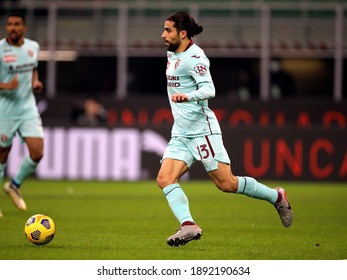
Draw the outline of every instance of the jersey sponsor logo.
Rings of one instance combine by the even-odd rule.
[[[6,55],[3,57],[3,61],[6,63],[12,63],[17,61],[17,56],[15,55]]]
[[[179,76],[171,75],[166,75],[167,77],[167,87],[180,87],[180,83],[179,82],[175,82],[175,81],[179,81]]]
[[[167,87],[180,87],[180,83],[178,82],[168,82],[167,85]]]
[[[208,70],[207,66],[203,64],[197,64],[194,68],[195,71],[198,75],[203,76],[207,74]]]
[[[167,75],[167,80],[170,81],[174,81],[172,80],[178,81],[179,80],[179,76]]]

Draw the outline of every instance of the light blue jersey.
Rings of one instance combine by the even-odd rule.
[[[17,73],[18,75],[19,87],[14,90],[0,90],[0,119],[5,120],[14,120],[27,119],[40,116],[36,105],[36,100],[33,93],[32,86],[32,81],[33,71],[38,65],[39,44],[35,41],[25,38],[24,39],[24,44],[20,47],[12,46],[7,43],[6,39],[2,39],[0,42],[0,82],[8,82],[14,78]]]
[[[208,106],[208,99],[215,97],[215,89],[209,69],[210,63],[203,50],[193,43],[188,49],[181,53],[167,52],[167,68],[166,72],[167,82],[167,90],[174,120],[174,124],[172,130],[172,136],[189,137],[195,137],[216,134],[221,134],[221,130],[215,114]],[[177,93],[182,93],[189,96],[189,102],[175,103],[171,101],[171,95]]]

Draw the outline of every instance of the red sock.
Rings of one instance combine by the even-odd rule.
[[[183,223],[182,222],[182,226],[191,225],[195,225],[195,222],[191,221],[187,221]]]

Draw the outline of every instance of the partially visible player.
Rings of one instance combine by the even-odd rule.
[[[199,239],[202,234],[202,230],[195,222],[190,212],[188,199],[178,181],[196,161],[201,161],[210,177],[218,188],[224,192],[243,194],[250,197],[267,201],[274,205],[284,226],[289,227],[292,222],[292,211],[286,196],[285,190],[281,188],[272,189],[258,182],[254,178],[242,176],[236,176],[232,174],[229,157],[223,143],[221,130],[215,114],[208,106],[208,99],[215,97],[215,89],[209,68],[210,63],[203,50],[194,43],[191,38],[203,31],[203,27],[195,22],[194,18],[183,11],[172,15],[165,21],[162,35],[167,51],[167,66],[166,71],[168,95],[174,121],[170,140],[163,156],[162,163],[157,178],[157,184],[162,188],[170,207],[180,224],[180,230],[167,239],[168,245],[173,246],[183,245],[192,240]]]
[[[18,171],[11,181],[4,184],[4,190],[11,198],[16,207],[21,210],[26,210],[27,206],[19,191],[21,185],[28,176],[34,173],[43,155],[44,136],[41,118],[37,108],[34,92],[42,92],[43,88],[43,84],[39,79],[37,68],[38,64],[39,44],[37,42],[24,37],[26,29],[24,15],[13,11],[7,18],[6,31],[7,37],[0,41],[0,183],[3,179],[6,165],[15,135],[17,134],[22,141],[26,143],[29,153],[22,162]]]

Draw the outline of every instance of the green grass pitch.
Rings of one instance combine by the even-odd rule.
[[[162,192],[153,181],[127,182],[67,181],[41,181],[32,179],[25,182],[22,188],[22,194],[27,203],[28,210],[24,212],[17,210],[7,196],[1,191],[0,198],[0,207],[4,215],[0,220],[0,259],[5,260],[191,260],[330,260],[347,259],[347,183],[265,182],[272,187],[281,186],[285,187],[294,212],[294,219],[291,228],[284,228],[273,206],[266,202],[239,195],[222,193],[209,181],[188,181],[181,184],[190,200],[191,213],[204,232],[200,241],[193,241],[182,247],[169,247],[166,243],[166,238],[175,232],[179,225],[170,210]],[[30,216],[39,213],[48,214],[55,222],[58,231],[52,242],[44,246],[36,246],[28,242],[24,235],[24,224]]]

